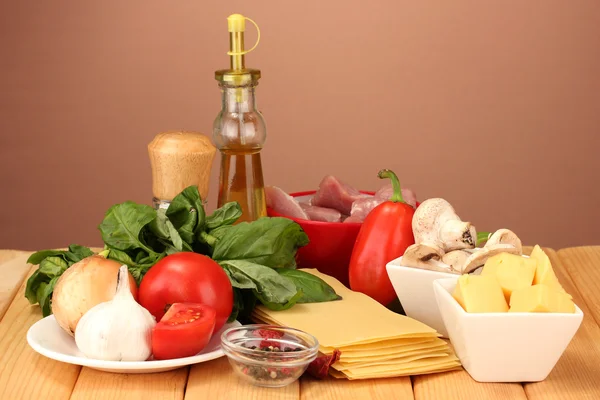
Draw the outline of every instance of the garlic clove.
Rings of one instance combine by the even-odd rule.
[[[112,300],[98,304],[83,315],[78,324],[75,333],[75,339],[77,347],[86,357],[106,361],[146,361],[151,355],[151,341],[152,329],[156,324],[155,318],[144,308],[135,301],[130,291],[127,266],[123,265],[119,268],[116,293]]]

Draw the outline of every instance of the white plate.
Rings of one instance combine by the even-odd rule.
[[[89,367],[98,370],[117,373],[156,373],[176,369],[188,365],[204,362],[218,358],[224,355],[220,342],[220,337],[223,331],[229,328],[241,326],[240,322],[235,321],[222,327],[220,331],[213,334],[211,340],[204,350],[195,356],[168,360],[153,360],[136,362],[126,361],[105,361],[87,358],[78,349],[74,339],[60,328],[53,315],[51,315],[37,322],[28,330],[27,339],[30,346],[37,352],[51,359],[67,363]]]

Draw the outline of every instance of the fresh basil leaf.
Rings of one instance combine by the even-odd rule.
[[[169,232],[170,237],[174,247],[179,251],[183,251],[183,242],[181,237],[176,229],[169,219],[168,221],[167,219],[166,224],[167,228]],[[189,247],[187,243],[185,244]]]
[[[119,263],[127,265],[129,271],[135,279],[138,285],[139,285],[143,277],[149,268],[155,264],[163,255],[153,255],[149,256],[142,251],[138,252],[137,257],[139,257],[139,262],[134,261],[126,252],[111,248],[107,258],[120,262]]]
[[[44,275],[40,273],[39,268],[30,276],[27,282],[25,292],[25,296],[28,300],[30,304],[38,304],[38,299],[37,292],[39,287],[47,280],[49,281],[49,278]]]
[[[167,226],[167,221],[169,221],[166,215],[166,209],[160,209],[156,211],[156,218],[151,221],[148,225],[148,229],[158,238],[163,239],[169,239],[169,230]]]
[[[342,299],[329,284],[320,278],[304,271],[293,269],[278,269],[277,272],[289,279],[294,283],[297,289],[301,290],[303,294],[297,301],[297,303],[309,303],[333,301]]]
[[[94,252],[90,248],[75,244],[69,245],[69,251],[66,255],[69,259],[75,263],[80,261],[90,256],[94,255]]]
[[[255,289],[258,287],[253,280],[249,276],[235,268],[228,268],[227,265],[222,265],[224,269],[227,273],[231,283],[234,288],[243,289]]]
[[[233,292],[234,294],[234,302],[232,312],[229,317],[227,322],[232,322],[237,319],[239,321],[243,324],[251,323],[250,316],[252,312],[256,305],[257,299],[252,290],[245,290],[234,288]]]
[[[242,210],[240,204],[237,202],[230,202],[225,204],[221,207],[214,211],[211,215],[206,218],[206,229],[210,230],[222,226],[226,226],[232,224],[240,218],[242,214]]]
[[[297,249],[308,244],[309,240],[307,235],[297,223],[289,219],[280,217],[263,217],[250,223],[246,222],[227,227],[221,238],[217,240],[212,256],[216,260],[247,260],[254,263],[274,268],[287,267],[294,267]]]
[[[47,282],[42,282],[39,286],[36,291],[36,302],[41,304],[40,302],[44,296],[44,292],[47,286],[49,281]]]
[[[69,266],[65,260],[60,257],[52,256],[46,258],[40,263],[39,272],[40,273],[52,278],[60,276]]]
[[[136,264],[126,252],[116,249],[109,249],[109,252],[107,258],[129,266],[132,266]]]
[[[301,299],[303,295],[302,290],[298,290],[298,291],[287,303],[283,304],[274,303],[270,302],[263,297],[261,293],[255,292],[255,296],[260,300],[263,305],[271,310],[276,311],[281,311],[289,309],[297,303],[299,299]]]
[[[205,211],[203,207],[199,192],[197,186],[189,186],[174,198],[166,211],[166,215],[179,233],[183,241],[192,244],[196,235],[199,232],[204,230],[205,218]]]
[[[136,254],[134,260],[136,264],[140,262],[144,259],[148,257],[148,253],[145,251],[140,249]]]
[[[292,281],[280,275],[274,270],[268,267],[245,260],[225,260],[218,263],[227,268],[234,279],[232,281],[232,286],[237,285],[247,285],[248,280],[252,281],[256,287],[255,292],[260,295],[261,300],[270,303],[285,304],[297,294],[296,287]],[[245,276],[242,281],[241,275]]]
[[[40,309],[41,307],[43,317],[46,317],[52,314],[51,307],[51,299],[53,291],[57,281],[58,281],[59,277],[56,277],[51,279],[49,283],[45,286],[38,297],[39,301]]]
[[[38,265],[46,258],[52,256],[63,256],[67,252],[63,250],[43,250],[32,254],[28,259],[26,263],[34,265]]]
[[[150,206],[141,204],[137,204],[131,201],[128,201],[123,203],[112,206],[108,211],[99,227],[104,243],[112,248],[120,250],[127,250],[140,248],[151,254],[156,253],[140,240],[140,233],[143,227],[147,225],[157,217],[156,211]]]

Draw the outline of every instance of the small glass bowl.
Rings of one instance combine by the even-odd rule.
[[[317,356],[319,345],[318,340],[313,336],[307,333],[296,329],[262,324],[256,324],[232,328],[225,331],[221,336],[221,344],[225,354],[237,375],[254,385],[264,387],[283,387],[297,380]]]

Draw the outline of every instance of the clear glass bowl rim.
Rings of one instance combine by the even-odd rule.
[[[282,331],[296,337],[305,337],[314,343],[312,346],[305,350],[286,352],[274,352],[269,354],[270,359],[281,361],[275,364],[281,365],[287,361],[295,365],[304,364],[315,359],[319,348],[319,343],[316,337],[306,332],[294,328],[265,324],[253,324],[230,328],[223,332],[221,336],[221,343],[224,350],[228,356],[232,356],[236,353],[241,354],[252,359],[238,362],[250,362],[260,364],[274,364],[274,362],[254,359],[257,357],[264,357],[266,353],[262,350],[247,348],[233,343],[226,337],[232,333],[242,331],[254,331],[262,329]],[[267,337],[262,340],[269,340]]]

